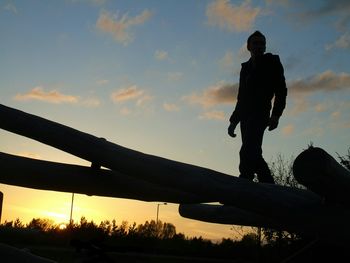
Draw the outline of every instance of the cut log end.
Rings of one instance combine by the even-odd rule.
[[[350,172],[346,169],[324,150],[317,147],[310,147],[297,156],[293,164],[293,172],[294,176],[299,183],[307,187],[307,188],[325,198],[329,201],[347,205],[350,206],[350,197],[348,194],[350,191]]]

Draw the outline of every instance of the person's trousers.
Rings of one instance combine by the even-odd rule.
[[[262,155],[262,145],[264,133],[267,126],[268,119],[264,118],[252,118],[245,120],[241,120],[240,125],[241,132],[242,144],[240,151],[240,162],[239,169],[241,178],[253,180],[256,173],[259,182],[266,183],[270,183],[274,184],[274,180],[272,176],[269,168]]]

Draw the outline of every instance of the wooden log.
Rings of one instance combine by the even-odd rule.
[[[326,205],[313,208],[307,211],[298,210],[297,208],[289,211],[289,213],[281,213],[281,217],[277,220],[267,215],[263,215],[247,210],[238,208],[233,206],[210,204],[181,204],[179,207],[179,212],[181,216],[192,219],[213,223],[248,226],[271,228],[277,230],[288,231],[312,237],[317,237],[325,241],[342,245],[350,245],[350,240],[349,238],[350,230],[349,222],[350,218],[350,211],[342,206],[330,206]]]
[[[179,212],[181,216],[187,218],[206,222],[222,224],[237,225],[244,226],[263,227],[277,229],[283,229],[282,224],[277,222],[270,218],[253,212],[228,205],[206,204],[180,204],[179,208]]]
[[[255,183],[209,169],[163,158],[143,153],[123,147],[94,136],[46,119],[4,106],[0,104],[0,128],[28,137],[103,166],[119,172],[166,188],[170,187],[180,192],[192,193],[204,199],[231,205],[264,215],[279,218],[282,213],[289,213],[292,209],[305,210],[321,204],[319,196],[309,191],[276,185]]]
[[[298,155],[293,164],[293,172],[296,179],[299,183],[307,187],[307,188],[325,198],[327,202],[332,202],[344,205],[350,208],[350,171],[345,168],[323,149],[316,147],[310,147]]]
[[[109,170],[103,169],[95,169],[88,167],[39,160],[0,153],[0,183],[32,188],[36,189],[66,192],[73,192],[82,194],[124,198],[146,201],[158,201],[175,203],[204,202],[203,198],[190,193],[180,192],[170,187],[166,188],[151,184],[151,183]],[[235,224],[240,225],[268,227],[285,230],[294,230],[300,232],[307,232],[318,233],[318,228],[324,227],[326,222],[330,224],[334,223],[334,219],[329,219],[329,216],[323,216],[329,212],[321,211],[320,207],[316,206],[308,210],[306,214],[296,206],[287,213],[281,214],[278,220],[268,215],[261,215],[250,210],[250,208],[242,209],[232,206],[212,205],[201,204],[187,205],[182,204],[179,209],[181,216],[207,222],[226,224]],[[335,215],[340,212],[333,211],[329,214]],[[342,219],[346,218],[347,214],[341,214]],[[313,227],[309,227],[310,223]],[[212,200],[205,200],[208,202]]]
[[[124,175],[120,173],[105,169],[95,169],[88,167],[39,160],[11,155],[0,152],[0,183],[8,184],[36,189],[57,191],[109,197],[113,197],[133,199],[144,201],[159,201],[173,203],[188,202],[197,200],[200,203],[203,199],[191,193],[180,192],[170,188],[161,187],[139,179]]]

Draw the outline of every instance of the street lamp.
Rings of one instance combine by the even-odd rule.
[[[3,194],[0,190],[0,224],[1,222],[2,211],[3,199]]]
[[[73,217],[72,219],[73,209],[74,197],[74,193],[72,193],[71,206],[70,214],[70,218],[69,223],[70,227],[73,227]]]
[[[159,208],[159,206],[162,205],[167,205],[167,203],[163,203],[161,204],[157,204],[157,213],[156,222],[158,225]]]

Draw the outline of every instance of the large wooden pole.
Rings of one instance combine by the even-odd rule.
[[[0,152],[0,183],[8,184],[36,189],[57,191],[111,197],[125,198],[146,201],[163,201],[176,203],[185,202],[202,202],[204,199],[190,193],[180,192],[170,188],[163,187],[113,171],[104,169],[93,169],[89,167],[51,162],[16,156]]]
[[[325,205],[305,210],[296,207],[287,213],[281,213],[278,220],[274,217],[270,217],[267,215],[263,215],[253,212],[248,208],[245,210],[233,206],[212,204],[183,204],[179,206],[179,212],[181,216],[188,218],[207,222],[223,224],[262,227],[288,231],[319,238],[325,241],[335,243],[342,245],[350,245],[350,238],[349,240],[350,229],[349,223],[350,217],[350,211],[344,207],[335,205],[333,206]]]
[[[316,147],[310,147],[298,155],[293,164],[293,173],[298,182],[314,192],[325,198],[325,201],[329,203],[335,203],[344,205],[350,208],[350,171],[345,168],[323,149]]]
[[[250,181],[225,174],[209,169],[163,158],[143,153],[120,146],[105,140],[49,120],[14,109],[0,105],[0,128],[28,137],[59,149],[113,170],[166,188],[172,188],[180,192],[192,193],[206,200],[214,200],[226,204],[230,204],[244,209],[248,207],[251,211],[279,218],[282,213],[288,213],[297,207],[301,209],[307,209],[321,203],[320,198],[312,192],[275,185],[254,183]]]
[[[247,226],[262,227],[278,229],[283,229],[285,226],[285,222],[277,222],[270,218],[250,211],[227,205],[209,204],[181,204],[179,207],[179,211],[180,215],[184,217],[201,221],[222,224],[236,225]]]

